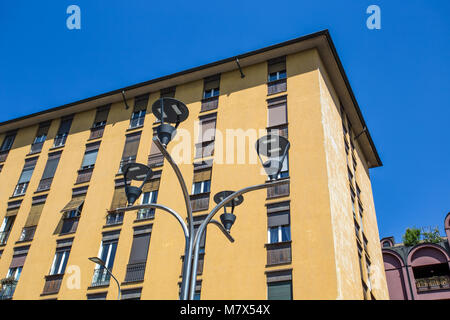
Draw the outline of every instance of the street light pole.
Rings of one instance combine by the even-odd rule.
[[[92,257],[88,259],[98,265],[102,266],[107,272],[115,281],[117,285],[118,289],[118,300],[122,299],[121,298],[121,290],[120,285],[118,281],[106,265],[104,261],[101,259],[97,257]]]

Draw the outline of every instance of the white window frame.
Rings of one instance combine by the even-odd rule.
[[[191,193],[192,195],[206,193],[206,192],[210,192],[210,190],[208,191],[204,191],[206,190],[205,185],[206,187],[206,182],[209,182],[209,189],[211,189],[211,180],[203,180],[205,181],[197,182],[193,183],[192,186],[192,191]],[[195,192],[195,188],[196,184],[200,184],[200,192],[196,193],[193,192]]]
[[[62,250],[59,251],[56,251],[55,254],[50,272],[50,275],[58,275],[63,273],[61,273],[62,265],[63,267],[66,263],[67,258],[68,260],[68,256],[70,253],[70,248]],[[62,254],[62,256],[58,267],[56,271],[56,263],[58,254]]]

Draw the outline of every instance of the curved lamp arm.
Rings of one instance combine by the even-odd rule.
[[[195,236],[194,243],[194,251],[192,271],[197,269],[198,259],[199,245],[201,237],[207,225],[218,211],[228,203],[232,201],[235,198],[246,193],[253,191],[267,188],[289,183],[291,179],[285,179],[287,180],[271,181],[267,182],[263,184],[256,185],[244,188],[235,192],[231,194],[214,207],[202,223],[199,228]],[[196,278],[197,277],[196,272],[191,272],[191,283],[189,295],[190,300],[194,299]]]
[[[218,221],[213,219],[208,223],[210,223],[216,225],[223,233],[227,238],[229,241],[233,243],[235,241],[234,239],[229,232],[227,232],[223,225]]]
[[[121,298],[121,290],[120,285],[118,281],[109,269],[110,268],[104,267],[105,269],[115,281],[118,287],[118,300],[122,299]]]

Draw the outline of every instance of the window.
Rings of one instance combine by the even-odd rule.
[[[65,248],[57,249],[56,251],[51,268],[50,273],[50,275],[57,275],[64,274],[70,252],[71,247],[63,247]]]
[[[272,99],[267,100],[268,106],[268,128],[280,126],[287,124],[287,96],[281,96],[283,97],[279,97]]]
[[[291,262],[291,246],[290,241],[291,241],[290,218],[290,206],[289,202],[279,202],[281,203],[267,204],[267,219],[268,223],[267,234],[267,265],[271,265],[282,264]]]
[[[111,271],[113,267],[116,253],[120,231],[114,231],[112,232],[108,232],[103,234],[102,244],[101,244],[98,256],[101,260],[105,262],[105,266]],[[110,280],[110,275],[103,266],[96,264],[96,265],[92,282],[92,286],[108,285]]]
[[[15,139],[16,133],[11,133],[6,135],[0,148],[0,151],[7,151],[11,149]]]
[[[123,222],[123,212],[112,212],[107,215],[106,221],[106,225],[111,225],[122,224]]]
[[[193,181],[191,196],[190,195],[192,210],[197,211],[207,210],[209,206],[209,202],[211,185],[211,175],[212,171],[211,167],[201,170],[194,170],[194,174]]]
[[[219,88],[220,86],[220,75],[218,76],[213,76],[205,79],[204,82],[204,91],[203,98],[205,99],[213,97],[219,96],[220,92]]]
[[[96,143],[89,144],[86,146],[86,150],[82,161],[81,168],[78,172],[78,175],[76,183],[78,183],[89,182],[91,178],[97,157],[100,145],[100,141]]]
[[[49,154],[46,166],[44,170],[43,175],[39,184],[37,192],[38,191],[49,190],[54,176],[61,156],[61,152],[56,152],[58,153]]]
[[[39,127],[34,141],[31,147],[31,149],[30,153],[37,153],[41,151],[44,143],[46,139],[48,131],[50,127],[51,122],[47,122],[39,125]]]
[[[19,241],[30,241],[33,239],[35,231],[39,221],[43,208],[45,204],[46,196],[44,197],[39,197],[33,198],[32,206],[29,213],[24,227],[20,236]]]
[[[125,282],[131,282],[142,281],[144,278],[145,269],[150,241],[152,225],[147,225],[145,226],[135,227],[134,230],[133,241],[129,260],[126,271]]]
[[[121,296],[121,300],[140,300],[142,288],[138,288],[136,289],[131,289],[123,290]]]
[[[286,91],[287,89],[287,85],[286,80],[287,76],[286,69],[286,61],[284,56],[279,58],[268,61],[268,95]]]
[[[139,96],[135,98],[135,103],[130,123],[130,128],[136,128],[142,126],[143,126],[145,118],[149,94],[144,94],[146,95]]]
[[[174,98],[175,96],[176,90],[176,86],[172,86],[174,87],[171,87],[160,90],[160,97],[167,97]]]
[[[146,185],[150,184],[150,186],[148,186],[144,185],[143,189],[143,193],[141,197],[141,204],[143,204],[156,203],[157,201],[158,192],[157,188],[159,188],[159,180],[154,181],[156,182],[151,182]],[[147,209],[142,209],[138,210],[137,215],[137,220],[150,219],[154,218],[155,210],[154,208],[145,208]],[[154,189],[151,192],[150,189]]]
[[[201,158],[205,157],[212,156],[214,152],[214,144],[216,128],[216,122],[217,114],[215,113],[200,118],[199,129],[199,135],[198,142],[196,145],[196,151],[195,158]]]
[[[55,230],[54,234],[63,234],[72,233],[76,232],[79,220],[84,203],[85,195],[74,196],[68,204],[61,210],[62,216],[58,225]]]
[[[6,244],[9,237],[9,235],[13,226],[16,216],[18,212],[18,209],[14,209],[12,210],[8,210],[2,224],[0,228],[0,245],[4,245]]]
[[[163,166],[164,162],[164,156],[156,145],[154,141],[152,140],[151,144],[150,153],[148,159],[148,166],[152,168]],[[155,127],[153,130],[153,137],[157,136],[157,131]]]
[[[11,281],[3,285],[0,292],[0,300],[12,299],[16,286],[21,274],[26,257],[28,253],[29,246],[27,247],[19,247],[14,249],[14,253],[6,278],[11,280]]]
[[[141,136],[141,132],[136,133],[132,134],[126,136],[126,139],[119,170],[119,173],[122,173],[121,168],[126,164],[135,162]]]
[[[89,139],[97,139],[102,137],[103,135],[109,113],[110,107],[110,105],[109,105],[97,108],[97,110],[95,118],[91,129],[91,133]]]
[[[206,193],[210,192],[211,181],[209,180],[206,181],[194,182],[192,188],[192,194],[196,195],[194,194]]]
[[[73,118],[73,116],[69,116],[69,117],[62,118],[61,121],[59,129],[55,138],[53,147],[57,147],[64,146],[68,135],[69,133]]]
[[[284,270],[280,271],[271,272],[267,273],[267,296],[268,300],[293,300],[292,283],[292,270]]]
[[[34,158],[30,159],[26,159],[25,164],[18,182],[13,195],[16,196],[25,194],[26,191],[33,172],[38,158]]]

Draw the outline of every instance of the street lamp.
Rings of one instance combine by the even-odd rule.
[[[121,296],[121,292],[120,285],[118,281],[106,265],[106,263],[101,259],[97,257],[90,257],[88,259],[98,265],[99,265],[104,268],[107,272],[115,281],[117,285],[118,289],[118,300],[120,300]]]
[[[157,128],[157,134],[153,139],[154,143],[171,166],[175,173],[182,191],[185,202],[187,218],[187,222],[176,212],[172,209],[160,204],[152,203],[137,205],[133,205],[141,194],[143,185],[153,174],[150,168],[141,164],[129,164],[124,166],[122,171],[124,175],[125,190],[129,206],[122,208],[116,208],[115,212],[123,212],[148,208],[160,209],[176,218],[183,230],[185,241],[185,257],[183,265],[180,300],[193,299],[195,290],[200,240],[208,224],[216,225],[231,243],[235,241],[229,232],[236,219],[234,208],[243,202],[243,194],[253,191],[274,187],[283,184],[289,183],[289,179],[277,181],[277,176],[281,170],[289,148],[289,143],[287,139],[274,135],[269,135],[259,139],[256,146],[259,158],[270,179],[268,182],[244,188],[235,192],[231,191],[222,191],[215,195],[214,199],[217,204],[211,211],[196,231],[194,228],[191,201],[187,186],[178,166],[165,148],[175,135],[179,124],[187,119],[190,112],[184,103],[173,98],[163,97],[156,101],[152,106],[152,113],[162,122]],[[139,188],[127,185],[127,180],[144,181]],[[225,212],[220,216],[221,223],[211,218],[223,207]],[[231,208],[231,212],[227,212],[226,207]],[[263,162],[262,157],[268,158]]]
[[[122,169],[124,182],[125,186],[125,191],[127,199],[129,205],[133,205],[140,196],[142,192],[142,188],[147,181],[151,178],[153,174],[152,169],[142,164],[136,163],[130,163],[125,165],[124,165]],[[142,181],[141,187],[132,186],[127,184],[128,180],[133,180]]]
[[[290,145],[289,141],[285,138],[281,136],[273,134],[269,134],[257,140],[256,145],[256,150],[261,163],[267,174],[270,180],[275,180],[282,169],[283,163],[287,155]]]
[[[162,122],[157,128],[157,135],[164,147],[172,140],[176,133],[176,129],[179,125],[179,124],[187,119],[189,115],[189,111],[186,105],[182,102],[173,98],[166,97],[162,97],[155,102],[152,106],[152,111],[156,118]],[[172,127],[171,123],[176,125]]]
[[[230,232],[230,230],[236,219],[236,217],[234,214],[234,208],[242,203],[244,199],[242,195],[240,195],[224,206],[224,212],[220,217],[220,219],[227,232]],[[223,191],[218,193],[214,196],[214,200],[217,204],[221,203],[224,199],[234,193],[234,191]],[[227,207],[231,207],[231,213],[227,213],[226,209]]]

